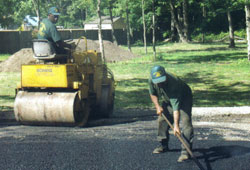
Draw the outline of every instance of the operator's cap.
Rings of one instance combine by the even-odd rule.
[[[51,7],[48,12],[48,14],[56,15],[60,15],[59,10],[57,7]]]
[[[152,81],[154,84],[161,83],[165,81],[166,81],[166,73],[164,67],[156,65],[157,66],[154,66],[151,70],[151,75],[150,73]]]

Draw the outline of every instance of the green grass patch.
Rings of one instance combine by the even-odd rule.
[[[157,56],[156,61],[153,61],[153,55],[152,46],[148,47],[148,53],[145,55],[143,46],[136,46],[132,47],[132,51],[141,57],[135,58],[129,61],[125,61],[116,63],[108,63],[108,67],[113,71],[116,82],[115,109],[136,108],[153,108],[153,104],[150,100],[148,90],[148,80],[150,68],[156,65],[160,65],[165,66],[166,70],[177,75],[190,85],[192,89],[194,97],[194,106],[250,106],[250,63],[247,59],[247,45],[243,43],[236,43],[237,48],[232,49],[228,48],[228,44],[219,43],[203,44],[193,43],[189,44],[175,43],[162,43],[157,46]],[[8,110],[13,108],[16,84],[20,81],[20,73],[6,73],[0,72],[0,110]]]
[[[157,60],[152,63],[153,56],[152,47],[148,47],[148,54],[144,54],[144,47],[133,47],[132,51],[142,57],[131,60],[126,62],[109,64],[109,66],[114,73],[117,82],[116,95],[116,100],[115,104],[116,108],[147,108],[153,106],[149,98],[148,89],[148,78],[151,67],[156,64],[164,66],[166,70],[175,74],[181,78],[190,85],[193,91],[194,99],[194,106],[239,106],[250,105],[250,70],[249,72],[250,63],[247,59],[247,48],[246,44],[237,44],[237,47],[233,49],[228,48],[228,44],[217,43],[209,44],[185,44],[177,43],[175,44],[170,43],[157,46]]]
[[[15,95],[15,89],[17,85],[17,84],[20,80],[20,73],[10,73],[0,72],[0,107],[0,111],[12,109],[13,107]]]
[[[8,59],[10,55],[8,54],[0,54],[0,62],[5,60]]]

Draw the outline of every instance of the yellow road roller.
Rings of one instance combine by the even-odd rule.
[[[106,64],[102,59],[100,53],[93,50],[87,50],[87,39],[82,37],[76,44],[78,47],[80,41],[85,40],[86,49],[79,51],[73,50],[69,56],[55,54],[55,52],[47,40],[33,40],[33,50],[34,56],[38,61],[34,64],[21,65],[21,81],[16,89],[16,96],[14,106],[15,119],[22,124],[45,125],[62,125],[85,126],[90,117],[98,118],[103,117],[108,117],[112,114],[113,110],[115,90],[114,79],[113,73],[108,69]]]

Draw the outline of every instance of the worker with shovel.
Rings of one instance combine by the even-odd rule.
[[[169,135],[169,131],[170,125],[164,120],[168,119],[171,124],[174,124],[173,130],[175,135],[181,135],[185,140],[188,148],[192,149],[193,134],[192,117],[192,92],[189,86],[179,78],[172,74],[165,71],[164,67],[160,66],[154,66],[151,70],[149,81],[149,91],[151,99],[155,106],[158,117],[158,136],[157,138],[161,145],[155,149],[154,149],[153,153],[162,153],[168,151]],[[183,144],[182,145],[181,154],[177,161],[182,162],[190,158],[190,154],[189,153]],[[163,101],[161,106],[159,103],[159,100],[161,97]],[[182,133],[179,125],[181,120]]]

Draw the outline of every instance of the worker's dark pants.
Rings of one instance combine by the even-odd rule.
[[[187,146],[192,150],[193,135],[192,117],[192,94],[190,97],[186,97],[186,100],[181,104],[180,115],[180,125],[182,133],[182,136],[186,142]],[[169,140],[169,126],[165,120],[162,116],[159,116],[158,119],[158,136],[157,138],[160,143],[164,146],[168,146]],[[174,123],[173,112],[171,105],[164,102],[163,102],[162,106],[164,110],[164,114],[167,118],[172,124]],[[187,154],[187,152],[185,148],[182,143],[182,149],[181,153],[183,154]]]
[[[56,53],[56,54],[65,55],[65,57],[64,58],[56,59],[60,62],[58,63],[67,63],[67,59],[70,54],[70,50],[64,49],[66,48],[61,48],[56,45],[56,43],[52,43],[52,45]]]

